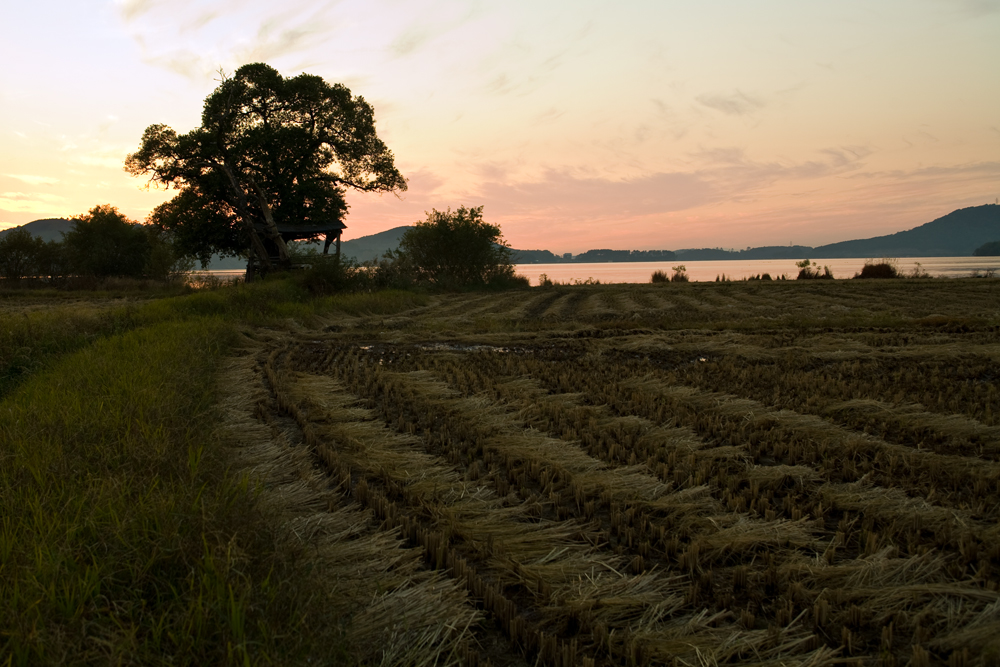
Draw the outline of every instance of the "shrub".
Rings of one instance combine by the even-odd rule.
[[[369,282],[368,277],[352,259],[328,255],[315,254],[307,258],[295,258],[304,260],[302,269],[293,273],[294,280],[313,294],[329,294],[359,289]]]
[[[664,283],[669,282],[669,278],[665,272],[661,270],[655,270],[651,277],[651,283]]]
[[[39,257],[45,246],[44,242],[23,228],[15,228],[0,238],[0,277],[10,281],[17,281],[30,276],[38,275]]]
[[[878,261],[872,260],[867,260],[859,273],[855,274],[854,279],[890,279],[902,277],[897,268],[894,260],[883,259]]]
[[[800,269],[797,278],[798,280],[813,279],[833,279],[834,277],[828,266],[824,266],[822,273],[819,269],[819,265],[806,259],[796,263],[796,266]]]
[[[10,282],[19,282],[25,279],[39,278],[48,279],[64,276],[69,272],[64,244],[54,241],[45,242],[24,229],[16,229],[10,231],[0,238],[0,277]]]
[[[98,205],[85,214],[74,218],[73,228],[64,235],[64,240],[74,272],[101,278],[111,276],[142,277],[150,252],[150,242],[146,231],[136,222],[131,220],[111,205]]]
[[[686,273],[686,265],[680,265],[672,267],[673,274],[670,278],[671,282],[689,282],[689,278]]]
[[[418,282],[425,282],[448,288],[486,285],[505,286],[523,283],[523,279],[516,279],[510,248],[503,237],[499,226],[486,223],[482,216],[483,206],[473,208],[461,207],[453,212],[449,209],[444,212],[433,210],[427,215],[427,219],[406,231],[400,240],[399,251],[392,258],[401,268],[409,271]]]

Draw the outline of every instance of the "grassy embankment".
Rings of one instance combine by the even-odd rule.
[[[301,663],[319,646],[328,660],[342,645],[338,623],[324,623],[323,602],[292,555],[281,549],[246,476],[230,468],[215,431],[218,364],[238,346],[249,325],[280,325],[290,319],[305,323],[323,314],[388,313],[422,304],[422,296],[397,292],[311,300],[285,281],[136,303],[105,294],[68,304],[8,293],[0,305],[0,601],[0,665],[83,663],[138,664]]]

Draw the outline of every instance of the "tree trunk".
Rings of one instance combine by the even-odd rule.
[[[279,257],[279,262],[283,268],[290,268],[291,263],[286,243],[278,230],[269,205],[262,189],[252,180],[250,180],[251,185],[255,188],[260,206],[263,213],[269,238],[274,242],[278,249]]]
[[[251,250],[257,255],[260,273],[266,273],[272,268],[269,254],[256,231],[254,217],[252,213],[244,191],[236,177],[233,170],[228,161],[224,159],[221,166],[228,178],[231,186],[236,197],[239,211],[249,235],[251,244]],[[287,258],[287,249],[278,232],[268,209],[268,218],[278,239],[277,243],[279,250],[279,258],[281,258],[283,249],[285,258]]]

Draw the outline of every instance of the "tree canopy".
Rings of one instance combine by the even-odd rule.
[[[94,206],[87,214],[74,217],[72,229],[64,234],[64,242],[72,268],[77,272],[98,277],[119,276],[142,277],[150,250],[150,241],[146,228],[131,220],[111,205]]]
[[[152,184],[180,189],[179,195],[154,210],[150,221],[174,232],[178,247],[205,262],[213,252],[231,256],[250,254],[266,268],[272,255],[287,263],[287,249],[277,226],[284,223],[303,227],[342,220],[346,212],[345,189],[350,188],[371,192],[405,191],[406,181],[394,165],[393,155],[376,134],[373,107],[342,84],[328,84],[319,76],[303,74],[287,79],[265,63],[242,65],[231,77],[225,77],[204,103],[201,126],[183,135],[162,124],[147,127],[138,150],[126,158],[125,169],[133,175],[149,175]]]
[[[94,206],[85,214],[72,217],[72,227],[62,234],[63,241],[45,241],[23,228],[17,228],[0,237],[0,278],[14,282],[26,279],[48,283],[54,280],[85,276],[98,278],[125,277],[164,280],[190,269],[193,262],[178,256],[170,233],[152,225],[143,225],[129,218],[111,204]]]
[[[442,286],[469,286],[504,283],[514,280],[514,268],[510,249],[498,225],[489,224],[483,220],[483,206],[472,208],[461,207],[453,212],[449,209],[444,212],[432,210],[425,221],[420,222],[405,232],[400,241],[398,258],[418,280]]]

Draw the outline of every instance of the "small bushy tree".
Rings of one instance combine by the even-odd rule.
[[[0,238],[0,277],[12,281],[16,281],[39,274],[39,259],[45,248],[45,243],[25,229],[21,228],[15,228]]]
[[[503,237],[499,226],[483,221],[483,206],[471,208],[461,207],[454,211],[430,211],[426,219],[405,232],[401,239],[399,249],[394,259],[418,281],[446,287],[456,287],[512,284],[516,281],[510,247]]]
[[[149,235],[145,229],[110,205],[97,205],[86,214],[74,217],[72,229],[63,236],[70,262],[75,273],[99,277],[142,277],[150,252]]]
[[[866,260],[860,272],[855,274],[854,278],[859,279],[892,279],[902,277],[897,267],[895,260],[885,259],[879,260]]]
[[[798,280],[815,279],[833,279],[834,277],[828,266],[824,266],[821,273],[818,264],[807,259],[795,263],[799,270],[797,277]]]

